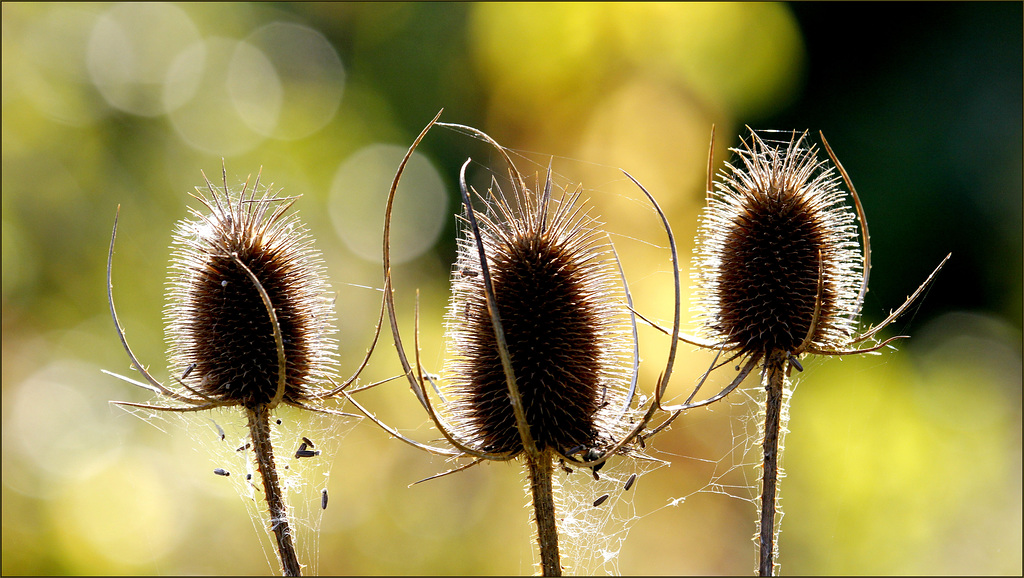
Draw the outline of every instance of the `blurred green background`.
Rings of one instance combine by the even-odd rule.
[[[112,399],[146,400],[144,393],[99,371],[129,371],[106,307],[104,267],[115,207],[122,206],[113,287],[131,345],[158,377],[165,377],[162,308],[170,235],[203,171],[217,181],[223,157],[232,186],[263,167],[263,181],[303,197],[296,206],[324,255],[337,299],[343,373],[351,372],[370,342],[380,292],[379,247],[382,196],[402,150],[442,106],[445,120],[479,127],[510,148],[533,151],[539,167],[553,154],[559,174],[588,185],[587,163],[627,169],[651,190],[670,214],[686,269],[703,194],[709,130],[717,126],[716,163],[719,168],[744,128],[823,131],[858,188],[870,223],[874,265],[863,320],[876,323],[908,295],[948,251],[953,257],[923,301],[891,329],[914,337],[880,356],[810,361],[793,399],[786,453],[780,562],[790,574],[1021,574],[1022,72],[1021,3],[807,4],[305,4],[2,4],[3,574],[263,574],[271,571],[238,498],[187,436],[158,430],[107,403]],[[448,468],[362,422],[343,441],[330,479],[331,507],[324,513],[318,570],[325,574],[532,573],[529,519],[518,469],[494,464],[407,489],[407,484]],[[657,441],[656,455],[672,462],[634,487],[638,518],[618,559],[624,574],[745,574],[754,569],[754,506],[722,495],[701,492],[675,508],[657,508],[708,483],[707,463],[725,456],[732,442],[728,412],[714,409],[687,416]],[[425,348],[438,348],[454,244],[458,167],[480,144],[440,128],[425,139],[396,218],[396,285],[405,325],[411,327],[413,288],[420,287]],[[436,437],[404,385],[396,383],[365,394],[366,404],[423,441]],[[643,281],[634,285],[638,304],[670,318],[664,252],[645,260],[626,254],[622,259]],[[707,366],[707,353],[683,351],[671,391],[678,396]],[[650,214],[631,208],[598,211],[616,230],[652,229]],[[387,334],[363,379],[393,376],[398,366]],[[659,353],[646,352],[640,386],[649,392],[659,370]]]

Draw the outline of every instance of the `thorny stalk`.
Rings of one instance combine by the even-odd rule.
[[[763,444],[763,463],[760,523],[759,573],[763,576],[771,576],[773,572],[775,543],[775,522],[777,506],[777,488],[779,469],[779,440],[784,389],[788,362],[788,354],[778,349],[767,358],[765,365],[764,385],[767,394],[766,399]]]
[[[277,354],[278,368],[278,377],[275,395],[270,402],[245,409],[257,467],[263,481],[271,528],[275,536],[276,544],[282,566],[283,576],[301,576],[301,571],[290,530],[286,503],[282,494],[274,457],[270,429],[270,410],[279,405],[283,397],[287,382],[286,376],[287,364],[280,324],[273,304],[269,295],[257,276],[239,258],[237,253],[232,253],[233,259],[252,281],[266,308],[272,327]]]
[[[556,511],[553,493],[553,461],[550,455],[543,453],[536,459],[528,455],[527,461],[530,474],[532,495],[538,534],[538,542],[541,558],[541,568],[544,576],[561,576],[562,572],[558,541],[558,533],[556,521]]]
[[[271,529],[275,536],[276,546],[281,560],[283,575],[288,576],[301,576],[301,570],[291,533],[286,504],[282,494],[275,462],[270,432],[270,408],[265,404],[251,409],[246,409],[249,429],[258,470],[263,480],[264,491],[270,517]]]

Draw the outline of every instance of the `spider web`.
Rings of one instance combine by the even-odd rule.
[[[325,511],[324,496],[333,463],[343,440],[359,420],[339,416],[297,409],[282,404],[271,413],[271,434],[275,462],[283,497],[288,509],[289,525],[303,574],[318,575],[320,528]],[[210,460],[210,469],[182,474],[209,480],[210,485],[221,481],[231,484],[245,506],[272,574],[280,574],[281,568],[264,493],[263,482],[257,470],[245,413],[240,407],[225,407],[197,412],[168,412],[128,406],[120,407],[168,435],[185,434]],[[306,440],[314,443],[306,447],[316,455],[296,457],[296,452]],[[161,399],[151,401],[153,405],[167,404]]]
[[[572,474],[556,467],[556,498],[558,502],[560,548],[566,573],[584,575],[620,575],[619,558],[624,544],[632,528],[663,509],[679,507],[698,494],[709,494],[722,496],[749,504],[753,520],[751,563],[755,570],[757,565],[760,514],[765,402],[766,392],[757,379],[748,378],[749,385],[737,389],[718,404],[714,412],[723,414],[729,429],[730,444],[724,454],[714,457],[673,456],[673,461],[696,460],[709,465],[711,470],[704,485],[685,494],[666,497],[663,505],[646,511],[642,510],[635,497],[644,490],[643,477],[671,464],[659,458],[656,438],[644,453],[610,459],[599,472],[600,480],[594,480],[589,469],[574,468]],[[785,476],[783,465],[790,402],[795,386],[787,379],[784,385],[779,438],[779,481],[776,494],[776,513],[773,531],[777,561],[781,523],[784,514],[781,498],[782,481]],[[604,496],[608,497],[595,506],[596,502]],[[781,568],[776,561],[776,572]]]
[[[619,575],[620,554],[631,529],[644,516],[638,513],[634,496],[643,490],[642,477],[667,465],[666,462],[642,455],[623,457],[617,456],[610,459],[598,473],[599,479],[595,481],[589,469],[556,470],[556,498],[558,502],[560,549],[563,559],[563,568],[567,574],[594,575],[600,574]]]
[[[763,444],[765,420],[766,391],[761,383],[759,372],[747,377],[743,384],[723,399],[709,407],[710,411],[723,414],[729,430],[730,444],[721,456],[709,458],[692,458],[711,465],[711,473],[706,484],[686,494],[668,498],[665,505],[648,514],[653,514],[665,508],[677,507],[698,494],[713,494],[750,504],[754,522],[751,537],[753,544],[751,551],[752,568],[756,571],[758,562],[763,461]],[[785,453],[785,438],[788,431],[791,398],[796,385],[787,377],[784,382],[778,441],[778,483],[776,489],[776,511],[773,530],[776,562],[775,571],[780,569],[778,561],[781,522],[784,515],[781,496],[785,471],[783,466]]]

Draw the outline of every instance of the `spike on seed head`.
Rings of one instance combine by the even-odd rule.
[[[251,409],[271,402],[277,393],[280,367],[274,325],[253,276],[262,287],[274,309],[284,349],[286,374],[282,401],[295,404],[309,399],[317,392],[316,386],[334,373],[335,341],[329,337],[334,320],[328,285],[323,272],[322,257],[313,247],[311,238],[294,214],[285,215],[295,198],[277,196],[267,188],[258,194],[259,176],[251,188],[246,185],[239,194],[216,190],[207,180],[209,196],[197,187],[195,196],[206,211],[191,209],[192,218],[180,221],[173,236],[173,249],[165,317],[170,362],[184,385],[216,402],[238,404]]]
[[[841,349],[849,342],[856,327],[861,305],[862,260],[855,213],[847,204],[838,176],[826,160],[817,159],[817,147],[805,145],[806,134],[794,135],[787,143],[767,142],[751,130],[750,141],[733,150],[739,159],[735,165],[728,163],[709,196],[698,234],[696,281],[705,332],[712,341],[747,354],[767,354],[775,350],[798,354],[809,349],[821,351]]]
[[[599,439],[610,439],[620,434],[609,417],[601,397],[616,394],[615,384],[625,382],[620,355],[632,347],[620,323],[623,310],[615,299],[620,295],[610,245],[600,242],[594,219],[585,212],[578,189],[553,202],[547,192],[539,199],[523,187],[515,198],[519,210],[513,210],[505,199],[492,195],[485,214],[477,213],[488,269],[513,370],[533,440],[539,449],[563,452],[570,448],[596,445]],[[484,275],[466,275],[461,272],[481,270],[479,251],[469,226],[458,242],[458,262],[452,277],[452,295],[447,320],[449,359],[445,372],[454,392],[453,422],[464,438],[487,452],[516,454],[523,451],[492,320],[488,312]],[[557,206],[549,216],[548,205]]]

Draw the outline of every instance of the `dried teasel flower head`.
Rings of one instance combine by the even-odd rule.
[[[712,159],[709,154],[708,197],[698,234],[696,279],[698,308],[705,340],[679,337],[692,344],[731,353],[731,359],[746,358],[737,376],[721,392],[703,401],[690,403],[709,373],[717,366],[718,356],[684,405],[664,409],[678,412],[719,400],[737,387],[759,363],[766,395],[761,443],[763,447],[761,511],[758,536],[760,575],[772,575],[776,566],[778,460],[788,413],[784,402],[786,379],[792,368],[803,370],[798,358],[803,354],[846,355],[875,352],[900,336],[859,348],[905,311],[933,280],[945,259],[904,303],[879,325],[855,335],[870,272],[870,237],[860,200],[846,172],[822,137],[831,161],[819,160],[816,146],[806,144],[806,134],[793,133],[787,142],[770,142],[751,130],[750,139],[734,150],[739,162],[727,165],[712,191],[711,174]],[[845,182],[855,209],[849,205],[839,182]]]
[[[531,191],[505,149],[484,132],[466,125],[439,123],[440,113],[417,136],[395,174],[385,211],[383,255],[385,304],[397,353],[412,390],[451,447],[440,447],[411,440],[381,421],[344,392],[357,409],[396,438],[434,454],[477,458],[470,466],[484,460],[509,461],[524,453],[533,475],[550,487],[551,459],[598,470],[612,455],[627,454],[644,445],[641,434],[659,408],[645,397],[636,403],[639,359],[636,319],[626,279],[614,250],[581,199],[582,188],[567,188],[553,199],[550,165],[542,185]],[[390,231],[395,194],[406,164],[433,125],[448,127],[486,142],[503,157],[507,170],[509,192],[502,191],[496,175],[484,194],[467,185],[465,172],[471,158],[463,164],[459,179],[464,231],[458,242],[458,256],[452,274],[452,296],[446,318],[448,353],[440,388],[420,363],[418,341],[414,360],[407,353],[398,325],[391,274]],[[672,335],[678,335],[680,322],[678,256],[671,225],[653,196],[624,170],[655,210],[667,235],[674,270],[675,304]],[[671,377],[677,344],[673,341],[657,389],[660,397]],[[437,410],[428,391],[428,381],[441,399]]]
[[[709,198],[698,233],[696,279],[699,309],[704,321],[705,337],[728,350],[765,355],[776,350],[798,355],[806,351],[830,351],[846,348],[856,329],[862,303],[863,255],[858,238],[857,213],[846,203],[847,193],[840,187],[841,178],[826,160],[819,160],[816,146],[806,144],[806,134],[796,135],[787,143],[767,143],[753,131],[749,141],[734,149],[739,162],[727,165]]]
[[[581,198],[581,188],[566,191],[556,199],[551,196],[550,174],[541,192],[515,186],[514,207],[496,190],[486,197],[477,195],[487,208],[477,213],[478,231],[469,226],[468,213],[463,212],[464,232],[458,243],[458,259],[452,271],[452,294],[446,322],[450,358],[443,373],[453,393],[452,422],[460,438],[483,451],[516,455],[523,450],[493,322],[488,306],[476,235],[482,243],[507,351],[534,442],[540,450],[567,454],[574,448],[607,446],[622,436],[621,417],[630,381],[632,346],[631,324],[613,251]]]
[[[642,416],[640,407],[633,407],[639,361],[635,321],[629,291],[620,267],[621,285],[615,282],[617,257],[581,201],[581,189],[566,190],[553,200],[550,166],[543,187],[531,192],[505,149],[482,131],[465,125],[438,123],[441,112],[419,134],[396,171],[385,212],[383,254],[385,303],[397,353],[412,390],[450,447],[417,443],[382,422],[345,393],[360,411],[395,437],[431,453],[474,460],[430,479],[462,470],[485,461],[508,461],[523,456],[528,474],[543,575],[562,575],[554,491],[554,459],[572,473],[566,463],[592,468],[594,477],[610,456],[630,453],[657,409],[653,401]],[[484,195],[467,185],[465,172],[471,160],[464,162],[459,179],[464,231],[458,242],[458,259],[453,269],[452,296],[446,319],[449,350],[441,388],[424,370],[419,358],[418,321],[414,364],[407,355],[398,325],[391,277],[390,228],[396,190],[406,164],[423,137],[436,123],[484,140],[502,156],[508,169],[510,193],[503,193],[495,177]],[[676,300],[672,336],[679,333],[678,255],[668,219],[650,194],[627,174],[651,202],[665,229],[672,254]],[[673,342],[658,391],[670,380],[676,347]],[[436,410],[426,383],[432,383],[441,407]]]
[[[181,221],[174,232],[165,318],[171,370],[178,387],[168,387],[153,377],[131,350],[116,313],[111,275],[118,220],[116,216],[107,259],[108,304],[121,344],[146,383],[109,372],[105,372],[147,390],[179,405],[152,404],[118,401],[115,405],[173,412],[194,412],[219,407],[238,406],[246,416],[250,440],[237,451],[250,450],[263,484],[263,494],[283,573],[293,577],[301,573],[285,497],[275,462],[270,413],[282,403],[331,414],[349,415],[320,406],[319,402],[344,391],[367,365],[373,345],[352,378],[335,388],[336,343],[333,337],[333,299],[326,281],[322,259],[305,227],[288,210],[298,197],[281,197],[266,186],[261,192],[258,174],[250,189],[248,179],[239,193],[229,192],[225,168],[223,189],[218,191],[206,178],[206,192],[198,187],[192,196],[202,204],[201,209],[191,209],[192,218]],[[322,387],[330,382],[333,390]]]
[[[707,204],[701,219],[695,250],[696,264],[693,273],[701,336],[677,336],[686,343],[732,355],[719,366],[717,358],[683,405],[659,407],[676,413],[715,402],[734,390],[758,364],[803,370],[798,358],[804,354],[836,356],[872,353],[905,336],[896,336],[880,341],[875,337],[908,309],[927,288],[950,256],[946,257],[904,303],[879,324],[858,333],[859,317],[867,290],[871,263],[870,237],[863,208],[851,180],[822,135],[822,141],[831,161],[819,160],[817,146],[806,144],[807,134],[792,133],[788,141],[767,141],[752,130],[749,139],[733,150],[739,161],[727,164],[717,183],[712,180],[713,153],[708,159]],[[739,357],[747,358],[736,378],[722,391],[700,402],[692,401],[711,371]]]
[[[193,218],[180,221],[173,236],[173,251],[165,312],[167,340],[172,374],[185,375],[181,383],[201,396],[222,404],[252,408],[281,401],[295,405],[323,396],[320,386],[335,374],[337,342],[330,337],[334,321],[332,298],[320,254],[313,246],[313,241],[294,213],[286,213],[297,197],[280,197],[267,187],[259,193],[259,175],[252,186],[245,185],[239,194],[216,190],[207,181],[209,196],[197,187],[195,196],[203,208],[190,210]],[[283,391],[280,391],[278,332],[285,360]],[[277,322],[267,313],[272,309]]]

